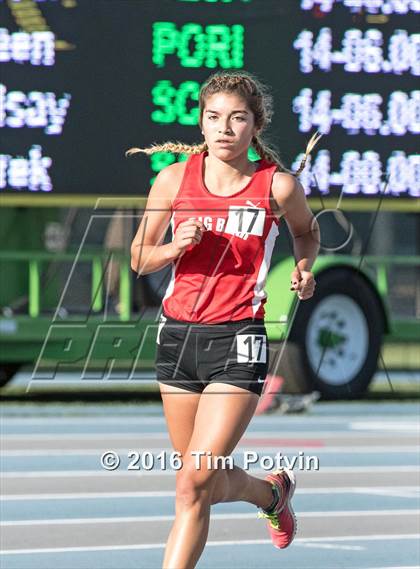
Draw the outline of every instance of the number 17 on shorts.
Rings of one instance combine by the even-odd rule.
[[[239,334],[236,336],[237,340],[237,363],[266,363],[266,335],[248,334]]]

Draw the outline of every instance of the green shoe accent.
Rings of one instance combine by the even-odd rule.
[[[275,513],[269,514],[262,512],[258,512],[257,518],[265,518],[269,520],[270,524],[274,529],[279,530],[280,530],[280,527],[277,514]]]

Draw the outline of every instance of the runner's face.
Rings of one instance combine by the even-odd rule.
[[[252,138],[256,133],[253,114],[247,105],[245,100],[236,94],[220,93],[213,95],[206,100],[202,120],[202,131],[209,150],[221,158],[225,157],[231,159],[248,150],[251,143]]]

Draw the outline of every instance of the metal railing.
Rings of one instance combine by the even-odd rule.
[[[118,312],[120,321],[129,321],[131,316],[131,304],[132,288],[131,284],[132,274],[130,257],[120,252],[103,252],[65,253],[25,251],[0,251],[0,262],[28,263],[28,315],[34,319],[41,314],[41,278],[43,265],[53,262],[72,262],[74,268],[76,262],[90,262],[92,270],[90,293],[91,304],[90,309],[94,312],[101,312],[104,307],[104,277],[105,267],[110,254],[119,264],[119,308]]]

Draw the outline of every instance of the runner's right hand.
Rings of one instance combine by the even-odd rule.
[[[204,225],[200,220],[194,218],[190,218],[187,220],[179,223],[173,239],[172,244],[177,254],[181,256],[188,250],[190,250],[201,241],[203,233],[206,229]]]

